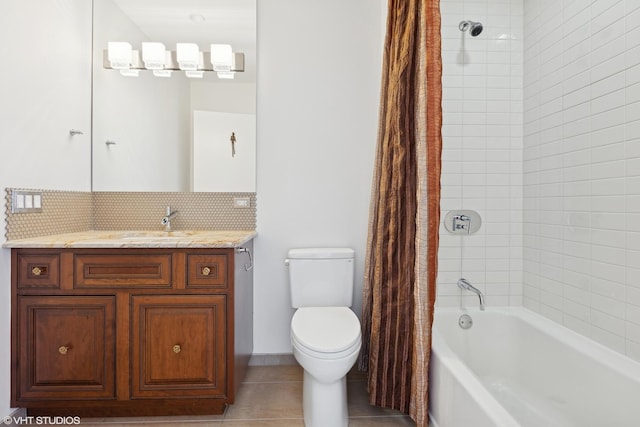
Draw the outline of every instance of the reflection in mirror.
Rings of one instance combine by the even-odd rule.
[[[255,0],[94,0],[93,81],[93,112],[92,191],[184,191],[255,192],[256,11]],[[197,43],[201,51],[209,51],[212,43],[230,44],[235,52],[244,52],[244,72],[236,73],[233,79],[220,79],[214,71],[205,72],[202,78],[189,78],[181,71],[173,71],[170,77],[156,77],[151,70],[142,70],[137,77],[125,77],[116,70],[103,67],[103,53],[109,42],[128,42],[139,51],[143,42],[162,42],[168,50],[176,51],[176,43]]]

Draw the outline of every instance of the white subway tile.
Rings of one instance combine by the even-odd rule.
[[[592,322],[591,334],[591,338],[600,343],[614,350],[624,354],[625,348],[625,341],[623,337],[614,333],[607,331],[596,326]]]
[[[591,129],[594,131],[611,127],[618,125],[621,125],[625,123],[625,107],[617,106],[622,104],[615,105],[610,105],[611,108],[604,112],[592,115],[591,124]]]
[[[609,0],[605,1],[594,1],[591,5],[591,11],[592,19],[591,23],[592,29],[592,33],[595,33],[610,25],[614,24],[618,21],[622,21],[625,15],[625,2],[622,0],[614,1],[616,0]]]
[[[591,81],[594,82],[601,80],[607,77],[625,70],[626,67],[625,62],[625,54],[620,54],[616,56],[611,58],[599,57],[592,57],[592,60],[602,60],[602,62],[597,62],[593,63],[593,67],[591,69]]]
[[[626,183],[626,194],[631,195],[636,195],[640,194],[640,177],[636,176],[632,176],[627,178]]]
[[[615,109],[625,105],[625,89],[620,89],[595,98],[592,97],[590,108],[593,115]],[[620,115],[621,117],[617,124],[623,123],[625,116],[621,114],[622,110],[617,110],[616,114]],[[599,128],[594,127],[594,130]]]
[[[609,179],[602,179],[594,180],[591,184],[591,193],[594,195],[608,195],[625,194],[625,179],[621,178],[611,178]]]
[[[640,287],[631,286],[627,286],[626,300],[627,304],[640,308]],[[640,324],[640,317],[632,316],[627,315],[627,320],[632,320],[635,322]],[[638,311],[637,314],[640,315],[640,311]]]
[[[626,323],[626,338],[631,341],[638,343],[640,343],[640,324],[629,321],[627,322]]]
[[[626,211],[630,213],[640,213],[640,196],[636,195],[627,195],[626,198]]]
[[[610,280],[617,283],[625,283],[625,267],[618,265],[610,264],[593,260],[591,264],[591,272],[593,276],[597,278]]]
[[[638,57],[639,61],[625,70],[625,78],[628,85],[632,85],[640,82],[640,48],[638,51]]]
[[[590,336],[590,331],[591,325],[586,321],[580,319],[571,315],[571,308],[565,307],[565,313],[563,319],[563,325],[577,333],[581,334],[585,336]]]

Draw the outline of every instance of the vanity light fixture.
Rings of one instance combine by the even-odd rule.
[[[164,70],[153,70],[153,72],[154,76],[159,77],[163,77],[167,78],[171,77],[172,73],[172,70],[168,70],[162,69]]]
[[[219,71],[218,73],[217,71],[217,77],[221,79],[234,79],[235,77],[235,72],[230,72],[232,71],[227,72],[223,72]]]
[[[108,42],[108,58],[112,69],[126,70],[130,69],[132,62],[132,56],[133,52],[132,45],[127,42]]]
[[[164,69],[166,61],[166,51],[165,47],[163,43],[155,42],[142,42],[142,55],[144,64],[146,69],[155,70],[160,70]]]
[[[231,45],[227,44],[210,44],[211,58],[211,62],[214,71],[221,72],[230,72],[232,68],[233,57],[233,53]]]
[[[201,62],[201,56],[198,45],[194,43],[176,43],[177,61],[180,69],[184,71],[197,71]]]
[[[138,77],[140,72],[140,70],[138,69],[120,69],[120,74],[127,77]]]
[[[197,71],[189,70],[185,70],[185,76],[189,78],[203,78],[204,74],[204,71]]]
[[[143,42],[141,50],[134,50],[128,42],[108,42],[108,49],[103,51],[103,68],[108,69],[119,69],[122,75],[138,77],[140,70],[151,70],[156,77],[171,77],[173,71],[183,71],[191,78],[202,78],[205,72],[216,72],[219,79],[233,79],[236,72],[244,72],[245,63],[244,52],[233,52],[230,44],[211,44],[211,52],[206,51],[201,52],[196,43],[176,43],[176,51],[168,51],[162,43],[150,42]]]

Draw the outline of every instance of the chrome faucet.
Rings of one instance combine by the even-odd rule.
[[[171,218],[172,218],[177,215],[178,211],[173,211],[172,213],[170,206],[167,206],[166,211],[166,215],[162,218],[161,223],[164,227],[164,231],[169,232],[171,231]]]
[[[458,287],[461,289],[467,290],[473,292],[477,294],[479,298],[480,310],[484,310],[485,308],[485,299],[484,295],[479,289],[472,285],[470,283],[467,279],[463,278],[460,278],[457,283]]]

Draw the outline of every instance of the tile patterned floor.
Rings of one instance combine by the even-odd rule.
[[[251,366],[238,393],[235,404],[229,406],[223,415],[213,416],[171,417],[117,418],[81,419],[81,425],[95,427],[303,427],[302,402],[302,384],[303,370],[298,366]],[[353,373],[348,376],[348,395],[349,427],[370,427],[416,426],[408,416],[395,411],[370,406],[368,402],[365,379],[362,374]]]

